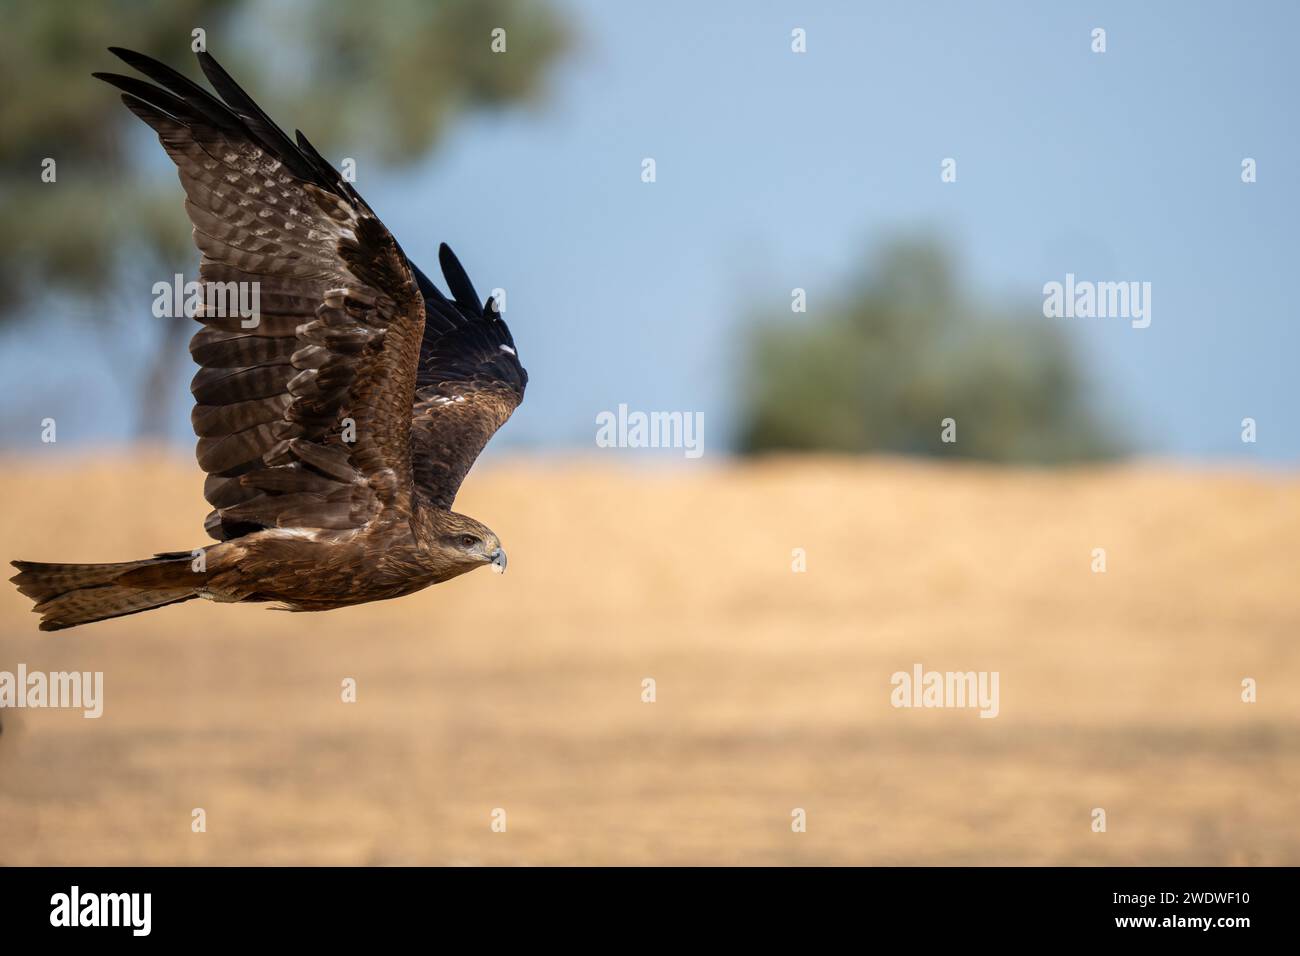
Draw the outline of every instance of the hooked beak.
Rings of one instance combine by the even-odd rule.
[[[493,553],[490,564],[495,573],[502,574],[505,572],[507,565],[507,556],[504,550],[498,547]]]

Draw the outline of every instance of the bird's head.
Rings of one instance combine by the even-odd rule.
[[[434,546],[446,563],[463,571],[467,571],[481,565],[489,565],[498,573],[504,573],[506,566],[506,555],[496,534],[480,522],[454,512],[447,512]]]

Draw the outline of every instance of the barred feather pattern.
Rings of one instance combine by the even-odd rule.
[[[203,325],[189,346],[199,369],[192,384],[198,462],[208,475],[204,492],[213,509],[204,525],[218,541],[266,528],[361,528],[387,507],[410,513],[410,419],[424,320],[422,299],[401,249],[363,201],[322,161],[290,143],[209,57],[199,59],[227,104],[152,61],[132,54],[123,58],[170,89],[111,75],[101,76],[124,90],[124,103],[154,130],[177,167],[196,244],[202,255],[200,275],[205,283],[256,283],[260,309],[252,328],[243,315],[210,314],[205,303],[194,317]]]

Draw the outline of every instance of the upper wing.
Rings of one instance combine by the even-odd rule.
[[[164,65],[143,55],[114,48],[112,52],[159,85],[112,74],[94,74],[122,90],[124,103],[153,129],[177,166],[196,243],[202,254],[200,276],[209,290],[212,283],[252,283],[258,291],[260,314],[256,327],[244,328],[240,315],[219,315],[205,306],[196,317],[203,325],[189,346],[200,368],[192,383],[198,461],[208,475],[203,493],[214,508],[204,525],[218,541],[269,527],[348,528],[361,526],[386,508],[411,511],[410,411],[424,326],[423,299],[403,252],[375,214],[299,132],[295,145],[208,54],[198,53],[200,64],[221,100]]]
[[[440,264],[453,297],[450,301],[416,268],[415,274],[424,298],[426,320],[419,360],[411,428],[414,481],[417,493],[435,507],[450,509],[459,486],[488,441],[522,401],[528,376],[520,363],[512,336],[493,298],[482,304],[466,273],[445,243],[440,249]]]

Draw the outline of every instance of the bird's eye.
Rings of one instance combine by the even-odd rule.
[[[467,534],[462,536],[460,540],[463,547],[468,548],[472,547],[478,543],[478,539],[476,537]]]

